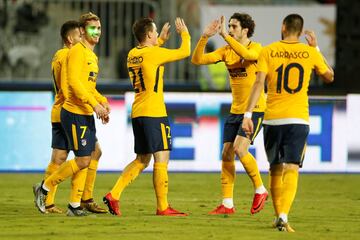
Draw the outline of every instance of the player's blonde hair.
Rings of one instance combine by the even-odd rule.
[[[98,16],[91,12],[87,12],[89,13],[82,14],[79,19],[79,23],[80,27],[85,28],[87,24],[87,22],[92,21],[92,20],[95,21],[100,21],[100,18]]]

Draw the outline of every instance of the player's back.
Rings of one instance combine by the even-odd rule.
[[[133,104],[132,117],[144,116],[155,117],[160,117],[167,116],[163,94],[163,78],[164,66],[159,64],[156,60],[158,56],[157,53],[160,48],[156,46],[152,47],[147,46],[145,47],[138,47],[134,48],[129,52],[127,61],[129,76],[135,92],[135,99]]]
[[[321,55],[315,48],[299,42],[281,41],[272,44],[264,48],[260,56],[258,70],[263,72],[267,72],[267,108],[265,112],[265,120],[280,119],[302,119],[307,122],[309,117],[308,108],[308,88],[313,68],[320,72],[324,72],[327,68],[323,60]]]
[[[63,92],[61,88],[61,74],[62,68],[66,68],[66,60],[69,49],[70,48],[64,47],[56,52],[52,60],[51,66],[53,78],[53,85],[55,93],[55,98],[51,114],[51,121],[54,122],[60,122],[60,111],[65,99]]]
[[[176,49],[169,49],[156,46],[139,46],[132,49],[128,54],[127,63],[130,79],[135,91],[135,99],[132,108],[132,118],[144,116],[147,117],[163,117],[167,116],[163,93],[163,82],[164,64],[182,59],[190,55],[190,37],[189,32],[185,31],[181,33],[182,42],[180,48]]]

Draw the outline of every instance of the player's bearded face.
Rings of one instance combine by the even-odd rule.
[[[89,22],[85,29],[85,39],[91,44],[97,44],[99,41],[101,34],[101,26],[100,21],[89,21]]]

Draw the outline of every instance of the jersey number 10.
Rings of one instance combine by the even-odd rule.
[[[284,90],[289,93],[292,94],[299,92],[301,90],[303,83],[304,74],[304,70],[302,66],[300,64],[296,63],[291,63],[284,68],[283,63],[279,68],[275,69],[278,74],[277,81],[277,93],[281,93],[282,89],[282,84]],[[292,68],[294,68],[298,70],[299,71],[299,75],[298,84],[296,88],[292,89],[289,86],[289,73]]]

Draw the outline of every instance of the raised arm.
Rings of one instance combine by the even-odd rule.
[[[229,35],[226,29],[226,21],[224,16],[221,16],[220,20],[220,24],[219,35],[223,37],[224,39],[235,52],[240,56],[246,60],[257,60],[259,56],[259,54],[261,50],[261,46],[260,44],[256,45],[250,49],[246,47]]]
[[[333,82],[334,80],[334,72],[332,68],[328,63],[324,56],[322,55],[318,46],[317,39],[315,34],[314,31],[310,30],[305,30],[305,37],[309,45],[317,49],[317,50],[321,56],[324,62],[327,67],[328,68],[324,71],[321,70],[321,66],[317,66],[316,70],[319,74],[324,82],[329,83]]]
[[[218,52],[220,51],[216,51],[209,53],[204,53],[205,48],[209,38],[213,36],[218,32],[219,26],[219,20],[215,20],[210,23],[210,24],[206,26],[201,37],[198,42],[197,45],[194,50],[192,57],[192,63],[197,65],[210,64],[215,63],[222,60],[222,55]]]
[[[190,35],[186,26],[183,19],[179,18],[178,17],[175,21],[176,28],[177,32],[181,35],[182,41],[180,48],[176,49],[174,49],[158,48],[157,51],[159,58],[157,58],[159,62],[157,63],[160,65],[169,62],[171,62],[185,58],[189,56],[191,51]]]

